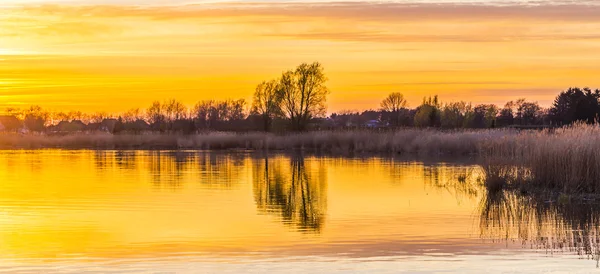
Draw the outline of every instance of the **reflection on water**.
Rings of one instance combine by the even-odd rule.
[[[177,187],[191,176],[196,177],[195,180],[207,186],[220,187],[229,187],[241,176],[245,163],[245,156],[241,154],[198,153],[189,151],[94,151],[94,163],[97,170],[102,172],[123,171],[138,171],[147,173],[151,178],[151,182],[158,186],[167,184],[171,187]]]
[[[257,207],[262,212],[280,214],[284,222],[296,226],[300,231],[319,232],[324,224],[327,208],[327,180],[325,167],[319,162],[316,167],[307,166],[303,157],[295,156],[288,160],[273,160],[266,157],[263,161],[257,160],[253,168],[253,181],[254,195]]]
[[[559,252],[569,252],[598,261],[600,257],[600,237],[599,233],[600,217],[600,204],[593,203],[562,201],[553,201],[533,196],[526,196],[516,193],[507,191],[498,193],[489,193],[482,199],[480,207],[480,225],[483,238],[494,239],[515,240],[520,242],[525,247],[544,250],[550,253]]]
[[[101,261],[111,265],[127,264],[129,268],[154,269],[166,260],[176,262],[172,269],[181,269],[180,263],[212,258],[227,262],[238,261],[239,256],[252,259],[265,258],[281,261],[327,258],[320,266],[361,259],[383,258],[419,269],[418,264],[451,263],[461,270],[469,266],[472,272],[486,271],[490,261],[508,265],[525,256],[535,261],[529,250],[552,251],[562,265],[574,266],[577,261],[563,255],[578,254],[598,258],[598,242],[599,207],[591,204],[552,203],[510,193],[491,196],[483,189],[480,168],[474,164],[399,160],[392,158],[339,158],[292,155],[256,155],[248,153],[223,153],[188,151],[85,151],[41,150],[37,151],[0,151],[0,272],[7,259],[26,263],[25,270],[39,269],[39,262],[75,260],[81,263]],[[68,264],[76,272],[75,264]]]
[[[439,164],[436,165],[428,165],[424,166],[424,184],[429,187],[449,193],[456,198],[459,203],[464,200],[470,200],[472,201],[483,195],[485,190],[483,186],[483,174],[480,168],[471,166],[453,166],[449,174],[446,169],[442,169]],[[445,170],[447,174],[443,174]]]

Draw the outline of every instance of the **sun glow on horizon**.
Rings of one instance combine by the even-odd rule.
[[[187,4],[209,1],[153,1],[151,5],[141,5],[141,1],[102,1],[40,1],[48,4],[26,4],[1,9],[0,22],[0,89],[4,98],[12,97],[10,104],[39,105],[52,109],[121,112],[130,108],[147,107],[152,101],[177,98],[189,106],[206,99],[244,98],[249,101],[257,84],[273,78],[303,62],[319,61],[324,65],[331,93],[328,103],[329,111],[375,109],[387,94],[398,91],[404,93],[411,107],[416,107],[425,96],[437,94],[444,101],[466,101],[497,104],[523,97],[548,106],[559,92],[571,86],[600,87],[597,50],[600,45],[600,7],[547,0],[531,6],[525,1],[497,1],[505,4],[494,6],[472,1],[351,1],[334,3],[329,1],[276,1],[256,3],[215,3],[200,6]],[[0,110],[10,103],[0,98]]]
[[[0,60],[3,54],[4,55],[20,55],[25,54],[25,52],[12,49],[6,48],[0,48]]]

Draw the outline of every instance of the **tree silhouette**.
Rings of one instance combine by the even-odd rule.
[[[175,99],[170,99],[163,104],[164,106],[164,114],[167,120],[171,125],[176,121],[185,118],[187,109],[183,103]]]
[[[468,119],[470,119],[472,115],[473,110],[471,104],[463,101],[457,102],[445,104],[441,110],[440,117],[441,126],[445,128],[453,128],[468,127],[469,123]],[[420,119],[425,119],[424,117]]]
[[[193,110],[193,114],[197,128],[202,129],[207,129],[211,128],[211,123],[216,120],[217,113],[212,109],[215,109],[214,105],[214,101],[210,100],[206,100],[204,101],[198,102],[195,106]]]
[[[473,116],[471,120],[471,124],[467,127],[474,128],[486,128],[495,127],[496,118],[498,114],[498,109],[495,105],[487,104],[481,104],[474,107],[473,112]]]
[[[165,130],[166,115],[164,113],[163,107],[159,101],[156,101],[152,103],[152,105],[148,108],[147,113],[148,121],[149,121],[153,129],[162,131]]]
[[[221,130],[232,129],[247,117],[245,110],[246,106],[246,102],[243,98],[238,100],[227,100],[223,101],[207,100],[199,102],[196,104],[192,111],[192,117],[196,128],[208,130],[213,129],[217,129]]]
[[[500,111],[498,116],[497,117],[497,122],[499,126],[506,126],[513,125],[514,123],[514,113],[511,104],[513,102],[508,102]]]
[[[136,121],[141,120],[144,118],[142,112],[139,108],[134,108],[129,110],[122,115],[123,120],[128,123],[132,123]]]
[[[521,124],[526,125],[532,125],[537,123],[540,116],[540,111],[541,113],[542,109],[537,102],[523,102],[519,105],[518,109],[518,113],[520,118]]]
[[[408,103],[401,92],[395,92],[388,95],[381,103],[381,110],[391,113],[391,124],[396,126],[400,125],[401,118],[402,114],[402,110],[404,110],[408,105]]]
[[[544,123],[545,110],[536,102],[528,102],[525,98],[521,98],[515,101],[510,101],[506,103],[504,107],[500,112],[498,119],[499,124],[504,126],[509,125],[515,124],[520,125],[536,125]]]
[[[582,121],[588,123],[595,123],[600,113],[600,90],[597,89],[593,91],[588,88],[581,89],[579,88],[569,88],[569,89],[560,93],[555,100],[549,112],[550,118],[552,122],[558,125],[566,125],[578,121]]]
[[[282,92],[280,85],[278,80],[272,80],[267,82],[263,82],[258,85],[254,94],[254,98],[252,106],[252,114],[259,115],[262,117],[264,129],[266,132],[270,131],[272,125],[273,119],[281,114]]]
[[[228,109],[228,115],[226,118],[227,121],[237,121],[242,120],[246,118],[246,111],[245,113],[246,105],[246,101],[243,99],[240,99],[236,100],[228,100],[226,101],[226,105]]]
[[[312,118],[324,115],[326,111],[326,97],[329,91],[325,85],[327,79],[324,73],[324,69],[320,63],[316,62],[311,64],[303,63],[297,67],[294,71],[288,71],[283,74],[280,80],[283,100],[282,105],[282,111],[290,121],[292,130],[297,131],[302,131],[306,129],[308,124]]]
[[[27,110],[25,111],[24,120],[24,124],[26,128],[32,131],[39,132],[44,131],[46,123],[48,119],[48,113],[43,111],[40,106],[32,106]]]
[[[440,105],[437,94],[433,97],[425,98],[424,97],[422,105],[418,107],[414,118],[414,122],[416,126],[421,127],[434,127],[440,125]]]

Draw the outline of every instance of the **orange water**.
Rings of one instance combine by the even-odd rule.
[[[218,271],[226,269],[236,272],[248,270],[243,265],[281,271],[288,265],[299,264],[299,269],[330,271],[343,269],[344,265],[356,264],[354,270],[370,271],[370,261],[380,262],[381,270],[401,270],[396,263],[424,270],[434,267],[468,269],[452,262],[460,261],[469,266],[489,267],[489,262],[510,262],[532,252],[508,241],[482,239],[478,210],[485,191],[478,184],[481,174],[477,165],[411,161],[383,158],[341,158],[289,155],[259,155],[248,153],[226,153],[179,151],[85,151],[41,150],[37,151],[0,151],[0,271],[44,271],[100,269],[104,272],[122,269],[145,272],[163,271],[172,272]],[[562,265],[580,264],[584,270],[594,270],[594,263],[564,256]],[[546,260],[546,253],[537,251],[535,258]]]

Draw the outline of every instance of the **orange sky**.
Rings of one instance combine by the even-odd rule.
[[[439,94],[442,101],[460,100],[501,104],[522,96],[548,106],[559,91],[571,86],[600,87],[600,6],[591,4],[564,4],[553,0],[539,1],[530,5],[515,1],[499,0],[493,3],[482,1],[418,1],[340,2],[314,1],[310,3],[265,1],[261,2],[220,3],[182,0],[167,1],[109,0],[2,0],[0,4],[0,108],[38,104],[50,109],[121,112],[133,107],[146,107],[154,100],[177,98],[190,106],[202,99],[251,98],[255,85],[303,62],[319,61],[324,65],[330,80],[329,111],[376,108],[383,97],[393,91],[404,92],[413,108],[427,95]]]

